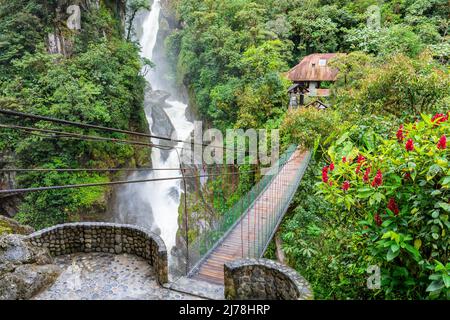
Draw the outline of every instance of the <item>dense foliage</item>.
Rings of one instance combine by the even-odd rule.
[[[177,69],[179,81],[190,88],[192,101],[196,104],[202,115],[212,120],[217,127],[228,127],[271,126],[279,124],[280,114],[285,110],[288,100],[281,72],[285,72],[307,54],[318,52],[349,52],[357,50],[384,58],[400,52],[409,57],[415,57],[427,47],[433,56],[445,61],[448,57],[450,47],[447,35],[449,7],[446,0],[424,1],[420,0],[394,1],[358,0],[306,0],[265,0],[261,1],[243,0],[216,1],[210,0],[177,0],[177,11],[183,27],[168,40],[169,51],[173,57],[173,64]],[[387,71],[386,77],[391,77],[386,84],[380,75],[377,87],[367,89],[372,91],[385,89],[402,90],[394,85],[406,81],[415,69],[404,63],[407,58],[398,55],[398,67],[391,63],[392,70],[382,70],[377,73],[382,74]],[[373,26],[367,23],[378,10],[381,16],[380,23]],[[394,79],[389,75],[407,70],[403,79]],[[416,63],[418,69],[429,61],[419,59]],[[372,10],[373,5],[380,5],[376,11]],[[420,80],[427,81],[425,73]]]

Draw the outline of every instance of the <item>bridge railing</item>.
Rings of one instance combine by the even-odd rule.
[[[253,237],[253,241],[249,241],[245,247],[248,249],[244,257],[249,258],[262,258],[270,242],[277,230],[294,197],[299,185],[308,166],[311,156],[311,152],[307,151],[298,166],[295,165],[288,169],[287,166],[281,168],[277,180],[272,182],[274,184],[268,194],[275,194],[275,199],[264,208],[263,207],[264,214],[261,214],[261,208],[254,208],[248,213],[249,224],[256,224],[258,227],[254,233]],[[286,169],[286,173],[282,171]]]
[[[227,235],[253,205],[258,198],[267,188],[277,176],[280,171],[290,159],[297,148],[295,145],[291,145],[280,157],[276,164],[270,168],[268,172],[259,182],[255,184],[247,194],[243,196],[235,204],[216,220],[208,230],[203,230],[189,246],[188,262],[188,269],[193,273],[204,257],[208,256],[209,252],[217,246]],[[244,257],[253,256],[263,248],[245,251],[242,255]],[[277,222],[275,215],[270,224],[274,226]]]

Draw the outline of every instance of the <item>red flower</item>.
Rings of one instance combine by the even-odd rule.
[[[375,223],[379,226],[381,226],[382,222],[381,216],[377,213],[374,217]]]
[[[445,115],[441,113],[438,113],[433,116],[432,121],[433,122],[437,125],[448,120],[449,116],[448,114],[446,115]]]
[[[400,125],[400,126],[396,134],[397,140],[400,142],[402,142],[404,138],[403,131],[403,125]]]
[[[399,209],[397,204],[396,203],[394,198],[390,198],[389,202],[388,203],[387,208],[397,216],[399,212]]]
[[[343,164],[344,163],[347,162],[347,158],[344,156],[342,159]]]
[[[362,164],[358,165],[355,171],[356,174],[359,174],[360,173],[361,165]]]
[[[330,179],[329,184],[330,187],[331,185],[332,187],[333,183]]]
[[[447,145],[447,139],[445,135],[442,135],[438,142],[437,147],[439,149],[446,149]]]
[[[357,162],[359,164],[360,164],[366,160],[366,158],[364,156],[360,155],[358,155]]]
[[[363,177],[363,180],[364,182],[368,182],[369,180],[369,175],[371,171],[370,167],[368,168],[367,168]]]
[[[326,166],[322,168],[322,181],[325,183],[327,183],[329,179],[328,174],[329,167],[327,166]]]
[[[347,191],[350,187],[350,183],[347,181],[345,181],[342,186],[342,190]]]
[[[414,149],[414,144],[412,139],[409,139],[406,144],[405,147],[407,151],[413,151]]]
[[[330,171],[333,171],[335,168],[335,166],[333,162],[331,163],[330,163],[329,167]]]
[[[382,174],[380,170],[378,170],[376,175],[373,181],[372,182],[372,187],[378,187],[382,185]]]
[[[407,180],[411,179],[411,174],[408,172],[406,172],[404,176],[404,179]]]

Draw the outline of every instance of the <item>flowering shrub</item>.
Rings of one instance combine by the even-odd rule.
[[[391,139],[378,139],[378,144],[372,148],[359,148],[346,134],[338,140],[328,149],[331,164],[322,168],[322,181],[319,185],[319,193],[336,206],[343,207],[348,222],[359,226],[358,234],[370,257],[365,257],[364,262],[378,265],[382,272],[382,289],[386,297],[397,298],[450,298],[449,228],[450,198],[450,149],[446,142],[450,134],[450,123],[448,114],[438,114],[433,117],[423,115],[421,120],[411,124],[404,124],[394,131]]]

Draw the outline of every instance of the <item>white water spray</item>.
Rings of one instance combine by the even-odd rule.
[[[121,222],[132,223],[159,231],[169,253],[172,247],[176,245],[176,236],[178,228],[178,210],[180,203],[182,179],[167,181],[153,182],[127,186],[120,196],[121,200],[119,204],[119,218]],[[139,39],[142,49],[141,55],[146,58],[152,60],[158,36],[161,5],[159,0],[154,0],[151,11],[146,17],[142,25],[142,35]],[[176,137],[172,137],[183,141],[188,138],[195,126],[186,117],[187,105],[179,101],[168,99],[164,111],[172,123],[175,130]],[[168,156],[163,157],[161,149],[153,148],[151,157],[153,168],[180,168],[178,155],[175,149],[170,150]],[[153,90],[158,90],[169,87],[167,83],[162,83],[164,77],[158,66],[146,74],[146,79],[150,84]],[[173,177],[181,176],[181,171],[159,170],[146,175],[146,179]],[[155,121],[152,116],[152,112],[146,108],[146,115],[149,123],[150,131]],[[153,139],[154,144],[161,143],[157,139]],[[180,142],[176,147],[184,146]],[[128,210],[123,210],[126,206]],[[123,212],[127,212],[125,217]]]

